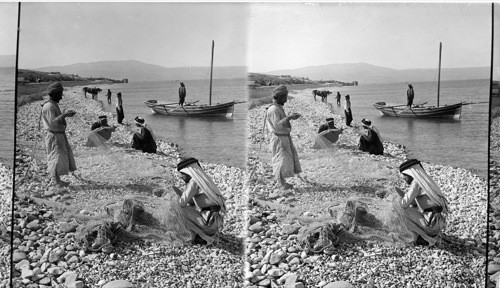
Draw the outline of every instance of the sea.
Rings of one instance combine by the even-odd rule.
[[[333,92],[328,98],[328,102],[333,103],[334,113],[343,115],[342,107],[337,107],[335,97],[337,91],[341,93],[343,101],[345,95],[350,94],[354,122],[360,123],[363,118],[368,118],[379,129],[384,141],[401,144],[408,149],[410,156],[427,162],[469,169],[486,178],[488,166],[489,96],[490,80],[462,80],[460,81],[441,81],[440,90],[440,106],[460,102],[485,102],[483,103],[463,106],[460,120],[444,119],[428,119],[398,118],[381,115],[372,105],[376,102],[384,102],[396,104],[406,104],[406,97],[407,83],[375,84],[352,86],[322,88]],[[437,105],[437,82],[412,82],[415,93],[414,104],[428,102],[426,105]]]
[[[102,102],[105,110],[115,113],[116,93],[121,92],[122,96],[125,117],[125,121],[133,124],[133,119],[137,116],[143,117],[153,130],[156,138],[177,143],[184,155],[194,157],[206,162],[223,164],[241,168],[245,168],[246,156],[246,129],[247,103],[235,104],[233,118],[215,117],[177,117],[162,115],[154,113],[145,105],[145,101],[154,99],[159,101],[178,102],[178,95],[179,81],[162,81],[160,82],[149,82],[106,84],[98,85],[103,90],[98,97]],[[222,103],[232,101],[247,101],[247,79],[214,79],[212,85],[212,104]],[[209,104],[209,91],[210,81],[206,80],[187,80],[183,81],[186,87],[186,102],[200,101],[196,104]],[[108,88],[112,93],[112,103],[108,105],[106,95]]]
[[[0,122],[1,120],[0,129],[0,162],[10,167],[13,167],[14,151],[14,142],[15,112],[15,74],[16,72],[14,67],[8,68],[1,67],[0,70]]]

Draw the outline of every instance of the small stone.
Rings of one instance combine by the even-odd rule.
[[[116,280],[109,282],[101,287],[104,288],[134,288],[134,286],[129,282],[125,280]]]

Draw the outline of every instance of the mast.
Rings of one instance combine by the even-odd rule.
[[[209,106],[211,106],[212,90],[212,80],[213,66],[214,48],[214,40],[212,40],[212,47],[211,62],[210,77],[210,81],[209,98]]]
[[[440,79],[441,63],[441,56],[442,44],[440,41],[439,50],[439,63],[438,78],[438,82],[437,99],[437,107],[439,107],[439,103],[440,89]]]

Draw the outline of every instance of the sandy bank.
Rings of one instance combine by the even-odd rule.
[[[486,232],[487,183],[471,171],[423,162],[424,169],[433,177],[449,200],[451,211],[445,233],[454,243],[445,242],[438,248],[426,248],[409,246],[397,247],[376,243],[343,244],[331,255],[320,254],[316,255],[303,254],[301,245],[297,240],[297,231],[289,227],[302,227],[311,222],[332,220],[330,208],[341,207],[352,197],[378,201],[377,194],[395,186],[404,187],[398,171],[398,165],[407,157],[403,146],[384,142],[385,156],[377,156],[359,152],[356,148],[359,136],[341,121],[341,108],[335,105],[333,116],[329,104],[312,100],[311,89],[291,92],[293,99],[285,104],[285,111],[301,113],[302,117],[292,123],[292,139],[298,151],[302,167],[301,178],[295,177],[289,180],[295,187],[293,191],[277,191],[273,189],[272,174],[269,151],[267,146],[268,134],[257,159],[263,122],[264,108],[249,110],[248,128],[249,142],[253,143],[249,149],[249,167],[256,167],[256,177],[250,187],[250,197],[255,200],[249,214],[252,221],[250,226],[246,278],[247,283],[253,288],[266,283],[285,283],[289,277],[295,277],[295,281],[302,283],[307,287],[322,286],[335,281],[347,281],[357,287],[484,287],[484,271]],[[311,148],[319,125],[332,115],[335,119],[336,126],[345,130],[332,150],[315,150]]]
[[[176,173],[175,166],[181,156],[176,144],[158,141],[158,154],[145,154],[128,148],[132,135],[127,126],[120,126],[109,141],[114,147],[107,149],[90,148],[83,146],[91,125],[99,115],[106,114],[110,125],[117,124],[111,113],[103,112],[98,101],[84,98],[79,87],[72,87],[66,91],[60,105],[62,110],[72,109],[77,111],[75,117],[67,119],[68,125],[67,134],[75,155],[79,178],[67,175],[63,179],[71,182],[68,193],[60,195],[46,195],[44,188],[48,182],[45,161],[45,153],[41,139],[45,136],[38,129],[38,118],[41,101],[21,106],[18,112],[17,133],[19,146],[18,175],[23,175],[28,167],[36,168],[27,179],[17,178],[16,193],[18,197],[15,230],[19,236],[14,245],[16,270],[15,279],[16,287],[23,285],[58,285],[65,282],[69,272],[90,287],[96,287],[112,280],[125,279],[139,287],[199,287],[235,287],[235,283],[242,283],[241,271],[237,268],[242,264],[243,245],[240,233],[243,229],[246,199],[243,190],[243,180],[246,174],[242,169],[209,163],[201,163],[207,172],[211,176],[227,199],[228,211],[222,232],[227,237],[216,247],[192,246],[172,247],[158,244],[153,241],[118,245],[111,254],[93,253],[81,250],[74,239],[75,231],[67,228],[81,219],[75,215],[90,217],[103,217],[103,205],[112,202],[120,202],[126,197],[142,198],[148,209],[158,209],[164,198],[157,198],[158,191],[169,194],[171,184],[184,187]],[[32,223],[32,214],[38,215],[36,225]],[[36,160],[36,166],[32,165],[32,155]],[[38,146],[33,154],[35,140]],[[33,196],[45,196],[42,200]],[[28,235],[40,235],[31,239]]]

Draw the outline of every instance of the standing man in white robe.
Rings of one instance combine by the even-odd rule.
[[[77,113],[74,111],[69,109],[66,113],[61,113],[58,102],[62,99],[64,89],[61,83],[57,82],[50,85],[48,89],[50,100],[42,105],[41,119],[44,127],[47,132],[45,143],[47,152],[47,169],[52,181],[49,185],[56,188],[69,185],[69,183],[61,180],[60,176],[67,174],[76,170],[76,165],[72,150],[70,146],[65,132],[67,125],[65,118],[72,117]]]
[[[301,115],[297,113],[292,113],[287,116],[284,110],[283,106],[287,101],[288,92],[285,86],[279,86],[273,90],[273,103],[267,110],[267,125],[268,129],[272,134],[270,141],[270,149],[272,153],[272,159],[273,173],[279,185],[286,189],[290,189],[294,187],[285,181],[285,179],[301,172],[301,169],[297,152],[293,144],[290,134],[292,128],[291,127],[290,120],[297,120]]]

